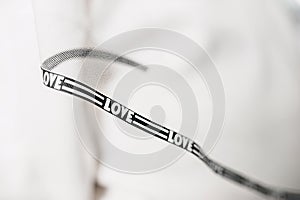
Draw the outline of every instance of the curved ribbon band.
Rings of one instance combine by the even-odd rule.
[[[114,61],[135,67],[145,70],[144,66],[129,59],[112,54],[107,52],[87,48],[83,49],[75,49],[62,52],[55,55],[44,61],[41,66],[44,85],[50,88],[76,96],[89,102],[129,124],[158,138],[185,150],[192,154],[202,161],[212,170],[217,174],[225,178],[257,192],[275,199],[298,200],[300,199],[300,193],[295,193],[282,191],[266,186],[248,178],[241,174],[221,165],[208,157],[199,145],[189,138],[168,128],[158,124],[146,118],[114,100],[85,84],[63,75],[52,72],[52,70],[61,63],[70,59],[88,57]],[[185,140],[185,143],[176,142],[176,138],[181,141]],[[121,108],[124,112],[118,112]]]

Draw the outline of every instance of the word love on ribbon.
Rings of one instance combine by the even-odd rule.
[[[139,68],[144,71],[145,67],[131,60],[108,53],[103,51],[86,48],[87,49],[77,49],[65,51],[55,55],[52,57],[44,61],[41,67],[42,71],[44,85],[50,88],[73,95],[89,102],[118,118],[134,127],[135,127],[158,138],[185,150],[198,158],[212,170],[217,174],[227,179],[266,196],[276,199],[295,200],[300,200],[300,194],[291,192],[278,190],[264,185],[248,178],[226,167],[225,167],[211,159],[203,152],[201,147],[194,141],[166,127],[160,125],[150,120],[131,110],[125,106],[99,92],[85,84],[65,76],[51,72],[51,70],[64,61],[74,58],[83,58],[87,57],[110,60]]]

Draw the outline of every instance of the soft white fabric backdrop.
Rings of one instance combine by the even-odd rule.
[[[155,173],[143,175],[133,175],[123,174],[101,166],[96,170],[96,164],[80,144],[77,138],[73,120],[72,105],[72,97],[65,95],[57,95],[42,86],[39,67],[41,60],[62,50],[89,45],[97,45],[116,34],[133,29],[145,27],[158,27],[171,29],[184,34],[205,47],[209,54],[216,64],[223,80],[226,94],[226,122],[223,135],[211,155],[215,159],[231,167],[257,179],[273,185],[300,189],[300,161],[298,155],[300,151],[299,117],[300,87],[299,33],[293,16],[284,1],[265,0],[189,1],[176,0],[158,1],[124,1],[68,0],[34,1],[37,30],[36,34],[31,1],[0,1],[2,31],[1,32],[1,88],[0,175],[0,199],[92,199],[94,195],[94,181],[106,188],[104,193],[99,199],[107,200],[124,199],[264,199],[257,195],[216,176],[196,159],[187,155],[170,167]]]

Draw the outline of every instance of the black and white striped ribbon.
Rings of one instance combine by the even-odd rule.
[[[65,51],[55,55],[44,61],[41,67],[44,85],[50,88],[73,95],[89,102],[109,113],[129,124],[158,138],[172,144],[189,152],[205,163],[208,167],[221,176],[241,185],[265,195],[277,199],[297,200],[300,199],[300,193],[294,193],[277,190],[254,181],[212,160],[204,153],[199,145],[189,138],[168,128],[158,124],[146,118],[123,105],[85,84],[63,75],[52,72],[55,67],[61,63],[69,59],[90,57],[109,60],[112,60],[145,70],[145,67],[133,61],[123,57],[119,57],[113,54],[102,51],[87,48],[85,49],[77,49]]]

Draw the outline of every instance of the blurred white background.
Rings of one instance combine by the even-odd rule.
[[[33,2],[29,0],[1,1],[0,2],[1,40],[1,72],[0,87],[1,91],[0,156],[0,200],[39,199],[53,200],[66,199],[99,199],[103,200],[126,199],[229,199],[264,199],[264,197],[246,190],[215,175],[200,162],[187,154],[173,165],[161,171],[152,174],[136,175],[123,174],[97,164],[81,145],[76,135],[72,109],[72,97],[65,95],[60,95],[43,87],[39,66],[42,60],[65,49],[96,45],[121,32],[144,27],[155,27],[171,29],[186,35],[204,47],[216,64],[224,83],[226,98],[226,120],[222,136],[210,156],[216,160],[254,178],[278,187],[300,189],[300,123],[300,82],[299,5],[297,1],[285,0],[229,0],[223,1],[189,0],[144,1],[138,0],[127,1],[73,0],[37,0]]]

